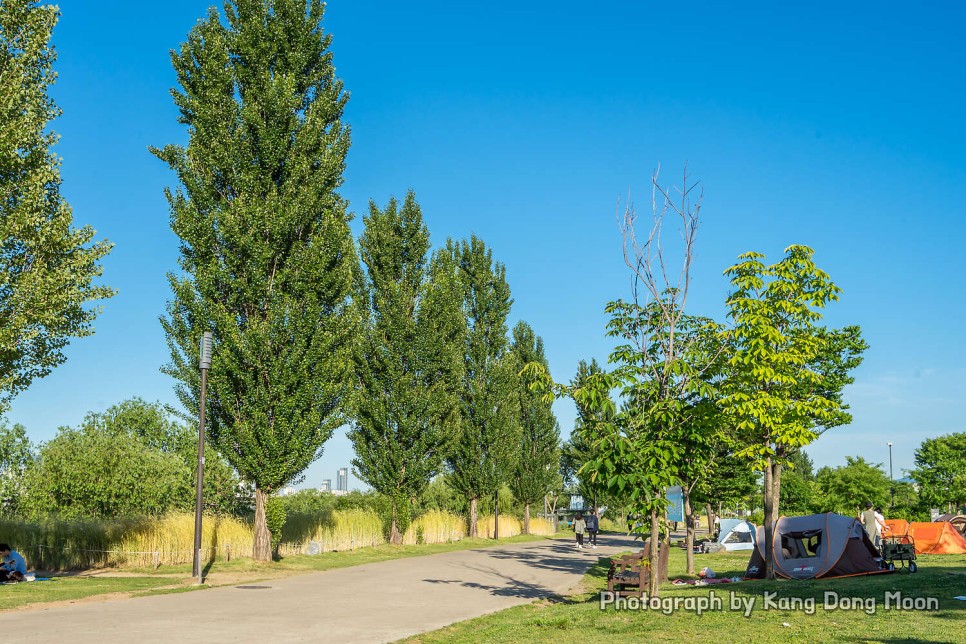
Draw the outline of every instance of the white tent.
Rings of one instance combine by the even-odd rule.
[[[718,542],[725,550],[730,551],[752,550],[755,546],[755,541],[757,532],[757,528],[750,522],[738,519],[724,519],[720,521],[720,530]]]

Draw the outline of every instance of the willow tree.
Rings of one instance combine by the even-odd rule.
[[[560,453],[559,427],[551,408],[551,403],[531,387],[532,379],[524,372],[518,376],[519,418],[519,430],[518,453],[508,482],[516,500],[524,504],[523,523],[523,534],[529,534],[531,505],[542,500],[551,488],[559,475]],[[514,370],[519,373],[527,365],[533,362],[549,368],[541,339],[526,322],[520,321],[512,330],[511,356],[515,362]]]
[[[164,371],[178,380],[177,395],[190,413],[198,409],[200,380],[196,351],[203,332],[212,330],[216,346],[209,376],[209,416],[212,442],[241,476],[255,486],[255,560],[268,560],[272,554],[264,506],[269,495],[298,477],[321,453],[333,430],[347,422],[353,388],[352,355],[359,320],[350,296],[358,269],[345,201],[336,192],[342,182],[350,132],[341,120],[347,98],[334,70],[329,36],[322,31],[324,4],[321,0],[238,0],[226,2],[224,20],[212,8],[172,58],[180,87],[172,92],[188,135],[188,146],[169,145],[152,151],[175,171],[181,187],[166,191],[171,210],[171,226],[180,239],[180,274],[168,275],[174,296],[162,321],[173,358]]]
[[[109,242],[92,242],[95,233],[89,226],[74,228],[71,208],[61,194],[60,160],[51,150],[58,137],[48,127],[61,112],[47,93],[57,76],[52,67],[56,56],[49,40],[59,15],[57,7],[26,0],[4,0],[0,5],[0,414],[7,409],[12,398],[65,361],[63,350],[72,338],[91,335],[98,309],[87,306],[90,302],[113,296],[113,290],[94,284],[103,269],[99,262],[111,249]]]
[[[389,498],[388,534],[390,543],[400,544],[410,518],[411,500],[419,497],[442,468],[444,457],[459,426],[458,386],[462,382],[465,323],[461,309],[461,300],[449,254],[440,251],[430,260],[430,236],[413,193],[409,192],[401,206],[392,198],[383,210],[372,202],[360,243],[362,262],[366,269],[360,299],[367,318],[355,363],[360,385],[361,402],[354,414],[353,429],[348,433],[357,454],[353,462],[358,477]]]
[[[503,264],[493,262],[492,251],[474,235],[469,241],[448,242],[446,251],[452,257],[461,291],[462,310],[467,326],[463,350],[464,370],[460,393],[460,433],[447,460],[451,473],[450,482],[467,500],[469,508],[469,536],[477,536],[477,505],[484,494],[495,499],[499,489],[509,478],[516,456],[518,400],[515,384],[516,376],[513,362],[508,354],[507,319],[512,302]]]

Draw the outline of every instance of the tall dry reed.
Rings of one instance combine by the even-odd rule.
[[[514,536],[520,534],[522,529],[521,522],[514,516],[501,514],[499,517],[499,538],[504,538]],[[483,537],[490,538],[494,538],[494,517],[490,515],[478,518],[478,534]]]
[[[32,567],[42,570],[63,570],[108,567],[138,567],[190,563],[193,559],[194,516],[186,513],[175,513],[156,518],[149,517],[107,520],[66,521],[51,519],[35,523],[6,520],[0,520],[0,535],[23,554]],[[202,555],[204,560],[211,561],[229,556],[251,556],[253,540],[252,527],[245,522],[234,518],[206,517],[203,522]]]
[[[311,542],[315,543],[321,552],[350,550],[378,545],[384,542],[381,520],[377,513],[370,510],[351,509],[349,510],[335,510],[320,517],[296,515],[287,518],[286,527],[283,531],[283,540],[279,548],[280,555],[308,553]],[[291,538],[297,536],[297,540],[286,540],[287,535]]]
[[[464,517],[439,510],[431,510],[418,517],[411,523],[404,536],[403,543],[410,545],[420,543],[430,544],[455,542],[464,538],[466,533],[466,523]]]

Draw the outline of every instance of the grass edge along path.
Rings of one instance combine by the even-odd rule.
[[[108,599],[148,596],[260,581],[292,575],[305,574],[402,558],[415,557],[464,550],[478,549],[558,538],[563,535],[559,533],[553,537],[533,535],[518,535],[497,540],[490,538],[467,538],[448,543],[394,546],[385,544],[344,551],[325,552],[318,555],[289,555],[277,561],[258,563],[249,558],[238,558],[228,562],[217,560],[204,566],[205,583],[200,586],[192,585],[191,564],[163,566],[156,570],[150,568],[99,569],[88,574],[50,575],[54,578],[47,581],[0,585],[0,613],[11,610],[46,607],[53,603],[73,602],[103,595]]]
[[[609,558],[600,558],[583,579],[581,592],[567,597],[539,600],[405,639],[406,643],[527,641],[532,642],[587,641],[626,642],[716,642],[750,635],[757,644],[764,642],[963,642],[966,631],[966,603],[952,598],[966,594],[966,555],[931,555],[919,558],[920,571],[827,580],[797,581],[755,581],[699,587],[667,585],[662,588],[662,600],[680,598],[678,610],[663,615],[661,610],[615,610],[613,606],[600,610],[600,591],[605,589]],[[697,557],[696,570],[708,565],[722,577],[742,576],[749,553],[725,553]],[[906,598],[937,598],[939,610],[896,610],[894,600],[890,610],[885,609],[885,594],[899,591]],[[723,606],[698,615],[696,609],[687,610],[686,599],[720,597]],[[669,568],[671,578],[684,577],[684,550],[673,550]],[[731,593],[742,606],[737,610],[730,610]],[[744,616],[748,601],[754,602],[748,616]],[[826,605],[826,592],[837,594]],[[765,593],[769,593],[771,603],[766,608]]]

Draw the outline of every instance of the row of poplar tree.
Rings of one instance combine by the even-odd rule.
[[[410,503],[445,466],[470,508],[470,535],[475,534],[477,501],[508,483],[524,505],[540,500],[558,470],[558,430],[548,403],[531,394],[519,373],[528,362],[546,363],[540,338],[522,321],[508,334],[507,320],[512,302],[504,268],[480,239],[452,241],[431,254],[429,234],[413,193],[382,208],[372,204],[358,246],[351,233],[348,203],[340,194],[351,132],[342,119],[348,96],[335,73],[321,0],[228,0],[222,15],[212,8],[171,56],[179,85],[171,91],[189,142],[150,149],[175,172],[177,187],[166,191],[172,229],[180,239],[179,270],[168,275],[173,295],[162,321],[172,358],[163,370],[176,380],[176,392],[189,417],[198,413],[201,390],[196,348],[204,331],[214,333],[214,356],[208,376],[208,414],[211,442],[240,476],[255,486],[255,559],[271,557],[264,505],[269,495],[298,478],[321,451],[335,429],[349,424],[359,477],[392,500],[390,540],[398,543],[409,519]],[[71,338],[92,333],[96,311],[86,305],[114,293],[95,283],[111,244],[94,242],[91,228],[73,229],[70,208],[60,194],[59,162],[49,149],[56,139],[47,126],[59,113],[47,92],[55,77],[50,36],[59,13],[55,7],[29,0],[5,0],[0,7],[0,74],[4,98],[0,156],[3,220],[2,382],[5,402],[65,359],[61,350]],[[39,264],[49,271],[37,279]]]

